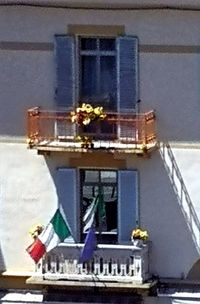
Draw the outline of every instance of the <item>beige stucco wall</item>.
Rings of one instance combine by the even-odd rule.
[[[39,222],[47,223],[57,203],[56,191],[52,176],[54,169],[59,165],[67,166],[69,162],[67,155],[55,154],[47,158],[37,155],[36,151],[28,150],[25,144],[15,142],[16,138],[26,134],[26,121],[25,117],[27,108],[34,106],[41,106],[45,108],[52,108],[54,103],[55,69],[54,53],[52,47],[55,34],[67,33],[68,24],[113,25],[120,25],[125,26],[126,34],[138,36],[140,41],[140,96],[141,100],[140,107],[142,111],[156,109],[159,139],[189,143],[199,140],[200,122],[199,118],[200,104],[200,91],[199,87],[200,71],[200,55],[198,51],[200,32],[200,12],[172,11],[143,11],[69,10],[63,9],[12,7],[0,7],[0,14],[0,101],[1,105],[0,116],[0,132],[4,140],[0,144],[0,239],[1,243],[0,262],[5,264],[6,270],[33,270],[33,264],[25,251],[31,240],[28,234],[29,227]],[[177,198],[170,183],[165,167],[159,153],[155,152],[150,159],[142,159],[131,156],[127,156],[127,167],[140,170],[140,210],[141,224],[149,229],[152,246],[151,269],[153,273],[167,277],[178,277],[186,275],[199,256],[183,215],[177,202]],[[187,186],[199,215],[200,209],[198,199],[200,190],[198,179],[200,153],[199,149],[178,148],[174,152]],[[37,45],[37,49],[32,49],[25,43],[41,43]],[[42,43],[49,44],[45,50],[40,50]],[[148,46],[155,46],[154,50],[148,51]],[[192,46],[188,49],[183,47],[183,51],[178,46]],[[181,256],[175,262],[175,256]],[[166,46],[171,46],[167,51]],[[11,142],[6,142],[5,137]]]

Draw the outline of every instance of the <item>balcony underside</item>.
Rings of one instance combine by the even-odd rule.
[[[92,291],[94,294],[96,290],[101,293],[106,292],[109,294],[109,297],[112,297],[112,291],[115,295],[122,294],[126,294],[133,295],[137,294],[145,296],[156,294],[157,284],[157,280],[150,280],[147,282],[139,284],[133,283],[112,282],[98,281],[93,280],[89,281],[85,280],[84,281],[70,280],[61,280],[63,279],[55,280],[49,280],[41,276],[32,276],[26,280],[26,284],[31,285],[38,286],[38,287],[47,289],[48,287],[51,291],[55,290],[63,292],[63,290],[68,291],[73,291],[80,296],[80,292],[86,291],[91,296]],[[86,297],[84,301],[87,301]]]
[[[67,152],[81,152],[79,153],[88,152],[92,153],[94,152],[119,153],[128,153],[140,155],[146,154],[147,152],[149,153],[158,147],[156,142],[148,144],[145,147],[141,144],[130,144],[101,141],[93,141],[93,147],[91,148],[85,148],[81,146],[81,143],[72,142],[68,142],[56,140],[51,141],[45,140],[37,144],[36,149],[39,151],[44,151]]]

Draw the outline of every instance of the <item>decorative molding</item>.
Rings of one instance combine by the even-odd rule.
[[[103,25],[68,25],[68,34],[85,35],[110,36],[114,36],[125,35],[125,26],[121,25],[117,26]]]
[[[139,53],[162,53],[171,54],[200,54],[200,45],[161,45],[139,44]],[[92,35],[113,36],[124,35],[125,31],[124,26],[98,26],[68,25],[68,33],[78,35]],[[26,42],[20,41],[22,42],[8,41],[0,41],[0,50],[17,51],[54,51],[54,43],[49,42]]]
[[[140,45],[139,46],[139,51],[142,53],[166,53],[181,54],[185,54],[200,53],[200,46],[198,45],[194,46],[196,45],[154,45],[142,44]]]
[[[53,51],[54,49],[54,45],[53,43],[37,42],[23,42],[5,41],[1,41],[0,44],[0,50],[4,50],[25,51]]]
[[[0,143],[15,143],[26,144],[26,137],[22,136],[6,136],[0,135]]]

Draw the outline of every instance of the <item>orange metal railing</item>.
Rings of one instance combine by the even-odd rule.
[[[46,111],[36,107],[28,110],[28,142],[30,147],[36,147],[44,141],[48,141],[49,145],[53,141],[60,141],[71,142],[76,141],[78,136],[89,137],[96,141],[115,142],[129,144],[136,144],[146,146],[152,143],[156,143],[155,116],[154,110],[143,114],[107,113],[105,120],[98,122],[92,122],[89,126],[81,127],[76,125],[71,122],[70,112],[58,111]]]

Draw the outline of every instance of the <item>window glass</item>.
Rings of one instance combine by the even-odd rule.
[[[81,93],[83,100],[95,95],[97,90],[97,81],[96,83],[97,76],[96,61],[96,57],[94,56],[82,56],[82,64],[81,68],[82,74],[82,91]]]
[[[102,104],[106,109],[115,110],[117,105],[115,101],[116,99],[116,90],[117,86],[116,81],[117,81],[116,76],[116,58],[113,56],[102,56],[100,59],[100,94],[102,97]]]
[[[115,39],[100,39],[100,50],[105,50],[110,51],[115,50]]]
[[[116,58],[115,43],[115,39],[91,38],[81,38],[80,61],[80,95],[80,102],[88,102],[94,105],[99,105],[103,106],[105,110],[115,111],[117,107],[117,77]]]
[[[81,41],[81,50],[96,50],[97,46],[97,39],[93,38],[82,38]]]
[[[85,182],[98,182],[99,180],[99,171],[91,170],[86,170],[84,171],[85,173]]]
[[[101,171],[100,174],[101,178],[101,182],[106,182],[104,183],[108,182],[113,183],[111,182],[116,183],[116,171]]]

